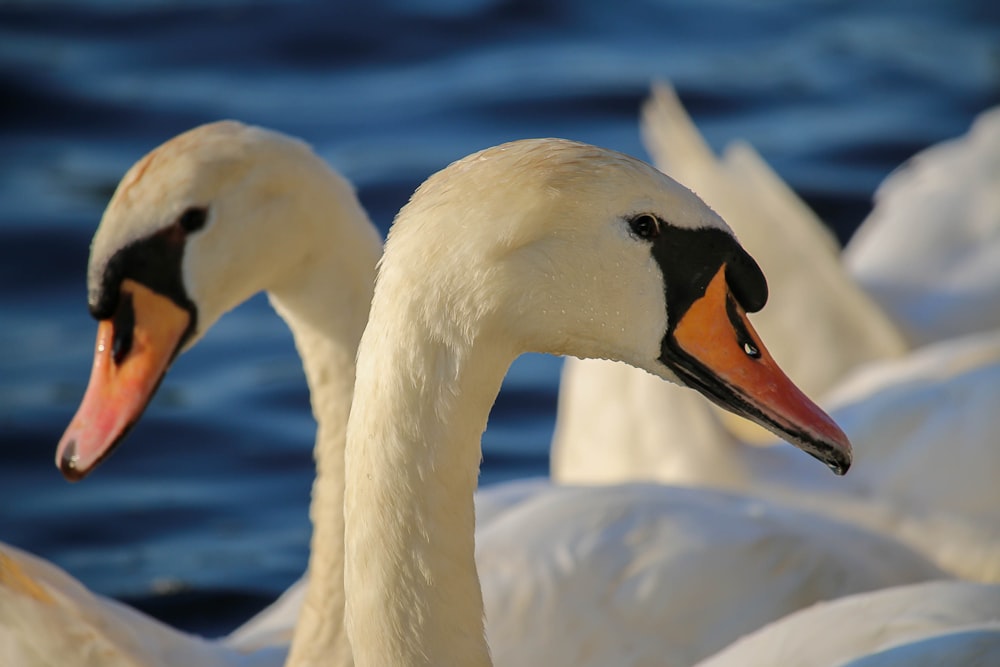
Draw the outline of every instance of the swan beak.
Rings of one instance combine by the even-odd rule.
[[[122,281],[118,306],[113,317],[99,322],[92,372],[81,405],[59,443],[56,454],[56,465],[69,481],[81,480],[121,441],[140,416],[154,393],[185,338],[192,321],[192,315],[169,299],[130,279]]]
[[[744,310],[728,289],[723,265],[708,286],[704,295],[691,305],[674,328],[672,344],[665,345],[664,359],[678,374],[684,382],[697,389],[724,408],[757,423],[823,462],[837,474],[844,474],[852,463],[852,450],[848,438],[832,419],[803,393],[783,372],[765,347],[750,323]]]

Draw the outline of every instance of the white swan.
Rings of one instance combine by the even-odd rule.
[[[844,249],[844,263],[855,279],[869,291],[896,320],[916,345],[959,335],[1000,328],[1000,202],[1000,107],[981,113],[965,136],[930,147],[907,161],[883,182],[876,193],[875,207]]]
[[[866,667],[921,664],[932,665],[960,665],[964,667],[996,665],[1000,650],[1000,585],[950,581],[939,581],[892,588],[850,596],[804,609],[748,635],[710,658],[699,663],[697,667],[768,667],[793,664],[797,667],[827,667],[847,664]],[[977,662],[961,659],[964,650],[995,656],[993,661]],[[948,660],[915,663],[913,659],[922,655],[925,661],[937,650],[947,649]]]
[[[521,352],[532,351],[618,359],[699,389],[723,405],[754,418],[842,472],[849,461],[849,445],[839,429],[780,373],[742,311],[760,309],[766,296],[762,274],[719,217],[690,192],[647,165],[616,153],[561,140],[529,140],[500,146],[469,156],[426,180],[397,218],[386,243],[368,323],[359,348],[357,377],[347,436],[345,512],[345,577],[348,633],[358,666],[449,664],[491,665],[484,633],[484,603],[475,561],[474,495],[480,458],[479,438],[507,367]],[[543,522],[542,536],[594,520],[590,511],[572,512],[591,493],[606,497],[617,489],[583,490],[548,523],[544,506],[527,513],[522,529]],[[593,554],[635,549],[649,533],[620,529],[614,538],[596,531],[584,540]],[[665,604],[671,589],[658,589],[651,577],[620,599]],[[574,548],[553,553],[551,567],[556,571],[592,567],[597,581],[604,581],[599,563],[576,562]],[[567,602],[553,596],[552,616],[593,614],[570,595]],[[611,514],[620,517],[642,511],[643,501],[628,499]],[[584,631],[583,636],[551,638],[560,646],[569,641],[589,645],[600,640]],[[615,605],[613,578],[600,605]],[[677,492],[653,485],[651,493]]]
[[[605,655],[635,655],[684,665],[717,649],[743,633],[819,599],[940,575],[936,569],[891,541],[762,502],[717,493],[638,487],[588,491],[557,489],[536,481],[489,488],[477,497],[477,514],[489,626],[499,664],[522,664],[532,656],[548,665],[600,665]],[[344,385],[323,388],[328,370],[344,377],[353,376],[352,355],[337,355],[321,369],[311,357],[320,347],[310,341],[332,336],[338,349],[357,344],[355,328],[321,334],[343,315],[343,302],[361,303],[371,294],[372,233],[342,181],[329,194],[346,197],[340,223],[358,227],[338,240],[339,252],[352,253],[361,262],[354,280],[327,275],[351,267],[334,256],[334,266],[322,267],[321,255],[302,263],[298,243],[308,243],[311,253],[323,252],[313,227],[338,223],[300,215],[302,202],[308,211],[337,210],[310,206],[310,190],[298,191],[295,183],[314,183],[302,173],[315,169],[319,160],[297,143],[263,131],[223,123],[182,136],[136,166],[109,211],[96,241],[91,285],[96,304],[140,266],[135,253],[160,270],[137,276],[163,292],[182,285],[199,323],[187,347],[226,309],[263,284],[282,285],[273,298],[295,330],[311,386],[322,385],[314,400],[320,427],[320,470],[315,497],[330,499],[339,487],[336,450],[338,430],[325,411],[347,406]],[[90,594],[63,573],[15,550],[7,550],[7,578],[0,569],[1,606],[19,619],[39,619],[39,623],[9,625],[15,638],[61,651],[68,632],[91,633],[106,665],[116,657],[143,655],[140,664],[278,664],[287,648],[308,584],[293,587],[277,603],[222,642],[208,642],[182,634]],[[323,514],[322,505],[312,513],[326,542],[315,540],[311,570],[325,585],[298,629],[292,659],[349,660],[336,629],[343,605],[338,561],[336,513]],[[164,354],[177,348],[167,337],[173,320],[146,310],[150,296],[129,282],[132,305],[104,304],[118,314],[102,326],[106,348],[113,351],[131,307],[134,347],[141,348],[146,340],[165,341]],[[86,434],[78,423],[69,431],[58,461],[72,464],[71,474],[82,475],[115,439],[115,430]],[[567,627],[600,626],[589,642],[601,649],[584,654],[561,650],[534,630],[549,620],[554,607]],[[697,631],[682,629],[707,581],[740,594],[750,608],[735,610],[727,604],[701,606]],[[209,207],[205,228],[182,235],[175,221],[193,205]],[[141,401],[122,404],[104,400],[83,404],[112,417],[121,409],[141,409]],[[605,604],[612,598],[622,608],[649,610],[645,625]],[[124,372],[136,362],[118,342],[123,367],[102,365],[99,349],[97,369]],[[299,317],[289,311],[296,284],[314,288],[319,282],[321,290],[299,289]],[[290,245],[271,237],[276,233],[296,238]],[[292,180],[272,181],[271,168]],[[328,168],[321,167],[316,179],[329,178]],[[73,601],[66,603],[64,589],[75,591]],[[511,538],[532,531],[538,539]],[[686,592],[677,582],[690,582],[694,588]],[[633,536],[616,546],[619,534]],[[318,270],[316,281],[301,277]],[[651,594],[661,605],[647,606]],[[116,417],[103,423],[128,423]]]
[[[693,126],[669,90],[658,89],[645,109],[643,128],[658,162],[688,175],[718,197],[749,240],[781,252],[764,256],[780,266],[782,256],[797,260],[796,250],[825,271],[816,275],[792,262],[803,277],[787,276],[774,287],[775,301],[791,286],[792,304],[784,315],[795,316],[810,301],[821,306],[801,325],[824,324],[801,340],[780,332],[795,329],[790,323],[766,319],[780,309],[770,307],[755,316],[755,323],[777,323],[774,337],[792,351],[792,371],[812,372],[806,363],[814,341],[838,320],[860,321],[857,337],[866,356],[853,358],[846,340],[826,340],[823,348],[838,363],[818,367],[826,381],[836,379],[834,370],[840,367],[839,385],[825,384],[826,403],[859,449],[858,465],[850,477],[834,482],[786,447],[746,447],[702,400],[619,363],[567,359],[563,374],[553,457],[552,477],[564,482],[617,482],[643,479],[748,492],[819,511],[901,539],[952,573],[982,581],[1000,581],[1000,525],[990,517],[995,498],[991,473],[993,450],[981,446],[998,427],[993,411],[977,407],[995,403],[1000,371],[1000,349],[988,334],[899,357],[901,339],[864,297],[860,297],[843,270],[829,263],[838,261],[814,217],[795,212],[802,205],[752,153],[730,152],[725,163],[715,164]],[[799,223],[783,230],[777,220]],[[735,205],[757,198],[761,205]],[[728,185],[731,195],[716,191]],[[758,208],[773,214],[758,216]]]
[[[301,142],[279,134],[231,121],[199,127],[175,138],[148,154],[128,171],[109,204],[93,243],[88,275],[90,309],[99,322],[95,360],[87,392],[57,451],[57,462],[69,478],[81,478],[116,445],[139,416],[175,356],[192,345],[223,313],[260,290],[267,290],[273,305],[291,327],[304,365],[318,427],[316,445],[317,480],[313,490],[311,516],[315,524],[310,561],[310,582],[289,663],[350,664],[349,648],[343,636],[342,539],[343,440],[354,377],[354,353],[365,323],[381,241],[349,185]],[[90,622],[108,602],[78,605],[79,613],[58,606],[63,599],[58,584],[45,584],[47,603],[38,607],[39,618],[66,616],[65,624],[37,624],[34,632],[91,635],[98,642],[104,629],[117,633],[114,622]],[[177,657],[188,641],[200,647],[201,641],[169,630],[133,612],[135,642],[164,633],[171,639],[147,655],[141,664],[193,664]],[[121,643],[108,638],[102,664],[131,663]],[[0,576],[5,608],[14,609],[14,598],[30,609],[37,601],[2,586],[8,580]],[[239,664],[240,650],[213,647],[228,664]],[[241,649],[255,642],[252,633],[239,633]],[[9,565],[18,562],[17,552],[7,551]],[[31,642],[36,639],[27,628],[21,638]]]

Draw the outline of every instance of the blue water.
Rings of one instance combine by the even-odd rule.
[[[229,116],[301,136],[358,185],[362,200],[384,232],[393,214],[422,179],[452,160],[494,143],[532,136],[565,136],[643,156],[636,114],[653,78],[671,79],[708,140],[717,148],[734,138],[748,139],[845,240],[864,216],[877,183],[898,163],[928,144],[963,133],[977,112],[1000,102],[1000,4],[989,0],[806,0],[488,1],[439,0],[351,3],[179,0],[60,2],[35,0],[0,4],[0,539],[52,559],[95,590],[127,600],[179,626],[214,635],[232,628],[298,577],[306,564],[313,427],[305,384],[289,333],[260,296],[226,317],[196,349],[178,361],[143,419],[120,450],[86,481],[65,483],[52,463],[55,445],[77,406],[88,377],[95,328],[86,311],[84,278],[89,239],[117,181],[132,162],[164,140],[199,123]],[[532,355],[514,364],[484,440],[483,483],[546,472],[560,360]]]

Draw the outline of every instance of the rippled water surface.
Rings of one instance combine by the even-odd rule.
[[[456,158],[494,143],[532,136],[565,136],[643,156],[636,114],[653,78],[672,80],[701,129],[717,149],[733,138],[747,138],[844,239],[864,217],[874,188],[893,167],[924,146],[964,132],[976,113],[1000,101],[1000,4],[982,1],[690,0],[622,2],[530,0],[337,3],[215,0],[56,3],[37,0],[0,4],[0,404],[0,539],[50,558],[99,592],[122,597],[183,627],[211,634],[226,631],[272,598],[299,575],[306,564],[313,427],[303,375],[289,333],[260,296],[225,317],[197,348],[179,360],[127,443],[86,482],[70,486],[51,464],[56,443],[78,404],[88,376],[95,325],[86,312],[84,279],[89,239],[117,181],[132,162],[169,137],[202,122],[233,117],[300,136],[353,181],[382,231],[419,181]],[[483,483],[546,472],[560,360],[530,355],[516,362],[493,413],[484,444]]]

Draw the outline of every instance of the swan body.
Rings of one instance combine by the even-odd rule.
[[[813,314],[817,321],[854,317],[872,324],[873,337],[858,340],[889,341],[891,345],[869,345],[867,358],[841,359],[838,383],[825,385],[825,404],[858,447],[859,465],[846,480],[834,480],[811,466],[787,446],[749,447],[740,439],[747,431],[733,432],[701,398],[621,364],[605,361],[567,359],[563,374],[553,455],[552,477],[563,482],[610,483],[632,480],[652,480],[750,493],[818,511],[899,538],[953,574],[981,581],[1000,581],[1000,535],[992,510],[995,498],[990,449],[983,447],[997,427],[994,416],[1000,357],[995,334],[983,333],[898,357],[901,339],[865,299],[832,298],[829,312]],[[660,88],[646,109],[644,129],[657,160],[698,180],[697,164],[711,164],[707,150],[674,98]],[[748,244],[766,239],[757,231],[775,227],[767,237],[790,258],[797,255],[781,242],[797,238],[805,257],[837,258],[809,217],[802,217],[800,234],[777,228],[774,222],[795,220],[792,198],[784,209],[773,209],[774,216],[755,216],[731,210],[731,221],[756,220],[746,236]],[[765,169],[750,168],[747,159],[730,160],[716,167],[707,192],[728,185],[744,197],[767,195],[758,210],[768,211],[766,201],[786,201],[776,195],[788,188],[765,188],[766,177],[778,180]],[[816,291],[811,295],[799,293],[800,300],[826,304],[815,294],[839,294],[828,285],[851,284],[842,269],[828,271],[826,284],[808,281],[809,271],[800,266],[804,282]],[[775,339],[802,350],[790,365],[792,375],[811,344],[803,345],[796,337],[776,335]],[[754,317],[763,329],[774,310],[769,307]],[[843,343],[827,341],[824,348],[835,359]],[[723,202],[740,202],[739,196],[721,194]],[[670,154],[694,158],[667,162]],[[774,304],[786,283],[779,281]],[[798,314],[796,303],[785,314]]]
[[[99,322],[95,361],[87,393],[58,447],[56,462],[71,480],[84,476],[110,452],[140,415],[175,356],[192,345],[225,312],[259,291],[266,290],[274,307],[290,326],[303,363],[318,426],[315,452],[318,472],[310,512],[315,528],[310,559],[310,578],[287,664],[351,664],[343,626],[342,513],[344,433],[354,377],[354,354],[366,319],[381,241],[349,185],[302,142],[277,133],[231,121],[201,126],[165,143],[135,164],[119,184],[92,243],[88,280],[90,310]],[[115,664],[110,656],[120,649],[122,664],[132,664],[114,620],[120,616],[130,620],[128,640],[137,645],[150,641],[142,665],[203,664],[183,657],[190,651],[208,651],[224,664],[242,665],[253,656],[267,664],[283,664],[288,645],[250,651],[271,644],[264,624],[238,632],[233,644],[210,642],[165,628],[151,619],[81,591],[68,605],[42,606],[6,587],[0,576],[0,606],[12,610],[27,605],[42,617],[110,618],[90,624],[86,636],[93,645],[105,644],[106,664]],[[73,664],[80,647],[63,656],[66,642],[48,640],[72,622],[21,625],[24,640],[39,632],[47,640],[31,642],[36,652],[8,664]],[[28,558],[11,550],[8,559]],[[25,572],[51,572],[33,567]]]
[[[64,571],[41,559],[8,545],[0,544],[0,664],[24,667],[53,667],[57,665],[72,665],[80,667],[145,667],[195,665],[202,667],[265,667],[283,664],[288,646],[269,647],[247,653],[219,641],[212,641],[177,631],[125,605],[92,593]]]
[[[1000,107],[979,114],[967,135],[930,147],[909,160],[886,179],[876,192],[875,207],[844,249],[844,264],[855,278],[899,324],[915,346],[958,335],[1000,329],[1000,231]]]
[[[488,626],[498,665],[692,664],[745,633],[796,609],[833,596],[935,576],[931,567],[891,542],[871,536],[859,550],[856,529],[740,497],[650,486],[609,487],[593,495],[588,488],[552,487],[543,480],[502,486],[493,506],[505,508],[477,532],[477,559],[482,571]],[[0,663],[23,666],[69,664],[98,667],[141,666],[267,667],[284,664],[305,593],[306,580],[290,588],[280,600],[224,640],[209,640],[179,632],[122,604],[94,594],[57,567],[8,545],[0,545]],[[580,637],[585,626],[592,635],[592,642],[552,642],[552,637]],[[508,504],[514,488],[527,493],[523,502]],[[721,599],[704,600],[705,590],[721,590]],[[634,538],[621,549],[613,546],[620,535]],[[490,503],[491,488],[477,497],[480,506]],[[596,601],[612,599],[615,605],[595,608]],[[726,602],[738,594],[743,603],[734,607]],[[782,580],[772,576],[776,566],[784,573]],[[575,599],[565,600],[566,590],[575,590]],[[661,550],[653,558],[651,542]],[[642,513],[631,506],[641,500]]]
[[[667,379],[695,386],[721,404],[758,420],[842,473],[851,459],[848,439],[779,370],[742,312],[761,308],[767,294],[759,268],[737,244],[726,224],[693,194],[644,163],[613,152],[562,140],[529,140],[496,147],[465,158],[427,179],[396,218],[384,250],[368,323],[359,348],[355,391],[347,433],[345,513],[345,578],[348,632],[357,665],[493,664],[485,638],[483,593],[476,566],[474,495],[481,456],[479,438],[507,367],[521,352],[534,351],[622,360]],[[555,564],[572,567],[571,550],[555,553]],[[628,500],[619,513],[639,512],[640,500]],[[569,521],[571,501],[552,510]],[[492,529],[513,518],[513,508],[494,520]],[[546,501],[534,494],[527,503]]]
[[[774,665],[794,664],[801,667],[828,667],[832,665],[858,667],[884,667],[908,665],[993,665],[995,661],[982,661],[982,655],[998,656],[1000,625],[1000,585],[952,581],[936,581],[892,588],[849,596],[801,610],[746,636],[710,658],[698,663],[698,667],[770,667]],[[942,653],[949,658],[935,663],[931,658]]]
[[[717,651],[748,632],[815,602],[863,591],[942,577],[941,571],[900,543],[852,526],[759,499],[708,490],[638,484],[595,488],[554,485],[543,478],[489,486],[476,493],[476,565],[479,572],[492,657],[496,665],[582,666],[625,665],[688,665]],[[251,620],[228,640],[236,646],[256,649],[286,644],[295,625],[306,580],[295,585],[257,620]]]
[[[990,446],[1000,425],[993,407],[1000,399],[1000,332],[990,332],[928,345],[902,358],[867,364],[848,375],[826,398],[832,415],[850,436],[857,449],[857,463],[851,475],[840,481],[822,473],[787,445],[751,447],[727,435],[700,443],[701,449],[692,455],[676,444],[649,440],[649,475],[677,484],[724,489],[766,498],[866,527],[879,534],[893,536],[926,556],[949,573],[976,581],[1000,582],[1000,524],[996,520],[995,470],[1000,469],[1000,452]],[[644,378],[623,388],[605,384],[614,405],[657,424],[673,413],[657,406],[654,380]],[[713,422],[704,402],[689,401],[689,408],[678,415]],[[619,437],[638,436],[627,428],[605,427],[603,448],[610,449]]]
[[[596,487],[550,486],[476,531],[476,560],[485,602],[486,632],[495,664],[563,667],[615,665],[686,667],[718,651],[745,634],[810,604],[856,592],[938,578],[941,572],[897,542],[851,526],[765,501],[702,489],[639,484]]]
[[[1000,465],[1000,452],[992,444],[1000,424],[995,408],[1000,398],[1000,330],[951,339],[921,348],[902,359],[874,363],[857,370],[828,395],[826,404],[856,441],[865,445],[853,484],[868,497],[878,497],[914,512],[943,512],[975,523],[983,532],[983,537],[993,536],[995,549],[1000,546],[1000,525],[996,520],[997,493],[995,481]]]

